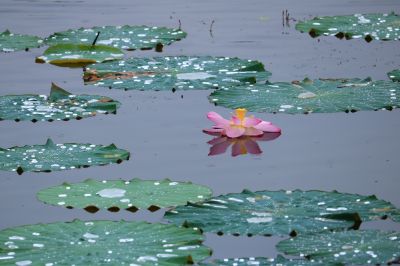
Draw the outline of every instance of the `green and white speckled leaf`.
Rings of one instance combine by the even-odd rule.
[[[278,250],[287,254],[305,256],[309,258],[328,263],[342,263],[348,265],[381,265],[396,261],[398,265],[400,258],[400,232],[387,232],[375,230],[358,230],[356,231],[326,232],[325,233],[304,235],[282,241],[277,246]]]
[[[317,191],[265,191],[253,192],[246,190],[241,193],[235,193],[219,196],[204,202],[185,206],[180,206],[166,213],[165,218],[175,224],[201,228],[203,231],[221,234],[240,235],[293,235],[352,227],[357,228],[362,221],[369,221],[399,215],[400,211],[390,203],[378,199],[374,196],[365,196],[344,193]]]
[[[0,33],[0,51],[7,52],[11,52],[23,50],[27,50],[31,48],[36,48],[40,47],[43,43],[43,40],[38,37],[34,36],[17,34],[12,33],[8,30],[4,31],[4,32]]]
[[[89,64],[97,63],[121,59],[124,57],[124,53],[120,49],[103,45],[72,44],[58,44],[50,47],[45,51],[43,55],[36,58],[36,63],[48,63],[53,64],[59,66],[78,67],[85,66]]]
[[[72,222],[62,222],[22,226],[7,229],[0,231],[0,241],[2,245],[0,252],[0,265],[74,265],[78,266],[95,265],[136,265],[144,266],[163,265],[168,266],[183,265],[203,260],[211,254],[211,250],[202,244],[204,239],[200,232],[192,229],[179,228],[175,226],[156,223],[152,224],[145,222],[132,222],[94,221],[86,222],[76,220]]]
[[[400,17],[396,14],[392,13],[390,14],[359,14],[344,16],[334,16],[316,17],[311,20],[303,21],[296,23],[296,29],[302,32],[308,32],[313,37],[324,35],[335,36],[341,39],[363,38],[369,42],[372,40],[400,40]]]
[[[87,68],[84,74],[85,84],[94,84],[94,85],[120,89],[153,90],[179,90],[202,89],[213,89],[226,86],[234,86],[247,83],[253,83],[261,81],[266,81],[271,74],[265,70],[263,64],[257,61],[245,60],[237,58],[203,56],[197,57],[181,56],[177,57],[132,58],[125,60],[93,65]]]
[[[374,81],[368,78],[363,80],[359,79],[320,79],[314,80],[304,79],[303,81],[283,82],[260,84],[220,89],[213,92],[208,98],[217,105],[233,109],[240,108],[245,108],[251,111],[258,112],[283,113],[295,114],[300,113],[320,113],[349,112],[384,109],[391,110],[400,106],[400,97],[397,95],[400,91],[400,84],[382,80]]]
[[[52,83],[51,91],[49,96],[43,95],[35,95],[31,94],[27,95],[12,95],[0,96],[0,120],[13,120],[18,121],[29,120],[34,122],[39,121],[48,121],[76,119],[78,120],[83,118],[90,117],[100,114],[106,114],[113,113],[115,114],[120,104],[119,102],[107,97],[94,95],[74,95],[53,84]]]
[[[265,258],[261,257],[251,258],[236,258],[218,259],[208,263],[205,262],[198,265],[203,266],[248,266],[252,265],[267,266],[339,266],[343,264],[337,263],[322,263],[318,261],[313,260],[301,259],[292,259],[286,258],[280,255],[275,258]]]
[[[130,155],[128,151],[122,149],[118,149],[114,144],[108,146],[88,144],[71,143],[59,144],[54,144],[52,140],[48,139],[46,145],[35,145],[9,148],[5,149],[0,148],[0,170],[15,171],[19,174],[27,171],[38,172],[47,172],[87,167],[94,165],[103,165],[113,163],[120,163],[124,160],[128,160]]]
[[[110,180],[98,181],[89,179],[83,182],[71,184],[65,183],[60,186],[44,189],[38,193],[38,199],[46,203],[58,206],[60,201],[64,203],[63,206],[70,208],[82,208],[92,212],[101,209],[107,209],[114,212],[122,209],[126,209],[130,211],[135,211],[139,209],[147,209],[154,211],[161,208],[172,207],[185,204],[188,202],[196,202],[210,198],[213,192],[208,188],[204,186],[192,184],[191,182],[175,182],[167,179],[161,180],[146,180],[134,179],[129,181],[117,180]]]
[[[45,42],[50,45],[67,43],[84,44],[91,44],[96,37],[97,33],[100,32],[99,37],[96,43],[111,46],[118,48],[127,50],[144,49],[150,49],[154,48],[158,49],[162,49],[162,46],[170,44],[186,37],[186,33],[179,29],[175,29],[163,27],[133,26],[126,25],[124,26],[109,26],[86,28],[81,28],[74,30],[69,30],[61,32],[57,32],[45,39]]]
[[[398,69],[388,72],[388,77],[393,81],[400,82],[400,69]]]

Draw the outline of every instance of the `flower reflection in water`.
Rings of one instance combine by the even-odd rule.
[[[225,153],[232,144],[231,155],[234,157],[240,155],[249,154],[253,154],[255,155],[263,153],[257,142],[260,141],[270,141],[277,138],[281,135],[280,131],[275,133],[265,133],[260,136],[242,136],[238,138],[231,138],[224,136],[219,135],[213,139],[206,143],[211,145],[209,152],[209,156],[217,155]],[[217,135],[216,133],[212,134],[206,132],[207,134],[212,135]]]

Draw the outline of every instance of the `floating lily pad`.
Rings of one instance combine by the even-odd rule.
[[[48,63],[53,64],[58,66],[77,67],[85,66],[89,64],[115,60],[123,58],[124,54],[120,49],[103,45],[72,44],[58,44],[50,47],[45,51],[43,55],[36,58],[36,63]]]
[[[397,265],[400,261],[400,232],[386,232],[375,230],[361,230],[359,231],[325,232],[326,233],[304,235],[282,241],[277,246],[278,250],[287,254],[294,255],[301,255],[311,259],[322,261],[328,263],[336,262],[348,265],[379,265],[397,262]]]
[[[388,74],[389,78],[393,81],[400,82],[400,69],[396,69],[398,70],[394,70],[390,72],[388,72]]]
[[[74,95],[53,84],[52,84],[50,96],[42,95],[12,95],[0,96],[0,120],[16,120],[14,121],[30,120],[34,122],[41,121],[47,121],[77,119],[77,120],[88,117],[94,116],[97,114],[102,114],[115,113],[120,104],[120,103],[108,97],[93,95]]]
[[[176,224],[200,228],[205,231],[219,234],[244,235],[292,235],[320,231],[326,231],[343,228],[358,228],[362,221],[366,221],[390,217],[399,215],[400,211],[391,204],[372,196],[365,196],[344,193],[316,191],[267,191],[253,192],[246,190],[241,193],[235,193],[219,196],[204,202],[185,206],[180,206],[166,213],[165,218]]]
[[[124,209],[135,212],[139,209],[148,209],[151,211],[155,211],[161,208],[171,207],[185,204],[188,202],[197,202],[211,197],[212,192],[208,187],[193,184],[190,182],[174,182],[167,179],[159,181],[134,179],[129,181],[117,180],[111,180],[97,181],[89,179],[81,183],[70,184],[66,183],[58,186],[42,190],[38,194],[38,199],[46,203],[54,205],[59,205],[60,200],[68,208],[83,208],[90,212],[94,212],[100,209],[107,209],[114,212]]]
[[[283,82],[252,85],[220,89],[213,92],[209,97],[211,101],[218,105],[234,109],[237,108],[245,108],[251,111],[257,112],[286,113],[294,114],[299,113],[309,113],[313,112],[320,113],[345,112],[352,112],[364,110],[375,110],[384,109],[391,110],[396,107],[400,106],[400,97],[397,95],[400,91],[400,84],[382,80],[374,81],[368,78],[363,80],[359,79],[324,79],[310,80],[306,78],[302,81],[294,81],[291,83]]]
[[[0,170],[15,171],[19,174],[27,171],[38,172],[47,172],[78,168],[83,167],[88,167],[94,165],[103,165],[113,163],[120,163],[124,160],[128,160],[130,155],[129,151],[119,149],[113,144],[108,146],[88,144],[69,143],[61,144],[54,144],[52,140],[48,139],[46,145],[37,145],[18,147],[14,147],[6,149],[0,148]]]
[[[145,222],[123,222],[101,221],[85,222],[76,220],[72,222],[63,222],[22,226],[0,231],[0,240],[2,244],[0,251],[0,264],[15,265],[143,265],[164,265],[168,266],[189,264],[204,259],[210,255],[210,249],[202,245],[203,237],[200,232],[192,229],[179,228],[174,226],[156,223],[152,224]]]
[[[214,89],[219,87],[239,85],[245,83],[253,83],[267,79],[271,73],[265,71],[263,64],[257,61],[245,60],[237,58],[204,56],[198,57],[178,56],[180,57],[133,58],[121,61],[98,64],[93,65],[87,68],[84,77],[85,84],[93,84],[99,86],[121,89],[154,90],[201,89]]]
[[[99,38],[96,43],[111,46],[122,49],[130,50],[141,49],[149,49],[156,48],[159,52],[163,46],[179,40],[185,38],[187,34],[181,30],[163,27],[133,26],[124,25],[126,26],[109,26],[86,28],[81,28],[74,30],[69,30],[55,33],[47,38],[46,38],[45,42],[50,45],[68,43],[74,43],[91,44],[96,37],[97,33],[100,32]]]
[[[296,24],[296,29],[302,32],[308,32],[313,37],[317,37],[321,35],[326,35],[335,36],[341,39],[363,38],[368,42],[375,40],[400,40],[400,17],[396,14],[392,13],[390,14],[358,14],[346,16],[334,16],[316,17],[312,20],[302,21]]]
[[[4,32],[0,33],[0,51],[7,52],[11,52],[23,50],[27,50],[31,48],[36,48],[41,46],[43,42],[43,40],[38,37],[34,36],[17,34],[12,33],[8,30],[4,31]]]
[[[341,265],[343,264],[333,263],[332,264],[322,263],[314,260],[298,259],[289,259],[282,256],[278,254],[277,258],[265,258],[259,257],[253,258],[234,258],[220,259],[207,263],[201,263],[198,265],[205,266],[246,266],[253,265],[274,266],[323,266],[328,265],[330,266]]]

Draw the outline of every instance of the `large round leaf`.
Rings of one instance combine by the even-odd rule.
[[[2,245],[0,252],[0,265],[118,265],[171,265],[183,265],[201,260],[209,256],[211,252],[209,248],[202,245],[203,237],[200,232],[192,229],[179,228],[171,225],[159,224],[152,224],[144,222],[123,222],[101,221],[85,222],[76,220],[72,222],[31,225],[12,228],[0,231],[0,241]]]
[[[321,79],[313,80],[305,79],[302,81],[294,81],[291,83],[283,82],[252,85],[220,89],[213,92],[209,97],[211,101],[218,105],[234,109],[237,108],[245,108],[251,111],[277,113],[277,112],[294,114],[299,113],[307,113],[316,112],[321,113],[344,112],[352,112],[364,110],[377,110],[385,108],[389,110],[400,106],[400,97],[396,94],[400,92],[400,84],[381,80],[377,81],[373,81],[369,79]]]
[[[185,206],[180,206],[166,213],[165,218],[176,224],[200,228],[207,232],[238,235],[244,234],[253,235],[295,235],[305,233],[351,227],[357,229],[361,222],[399,215],[400,211],[391,204],[372,196],[365,196],[344,193],[317,191],[267,191],[253,192],[246,190],[241,193],[235,193],[219,196],[204,202]]]
[[[27,50],[30,48],[36,48],[41,46],[43,42],[43,40],[38,37],[34,36],[17,34],[12,33],[8,30],[5,31],[1,33],[0,34],[0,51],[7,52],[11,52],[23,50]]]
[[[400,232],[386,232],[375,230],[348,231],[330,232],[315,234],[304,235],[282,241],[277,246],[278,250],[287,254],[303,256],[312,259],[327,263],[342,263],[348,265],[377,265],[388,264],[392,262],[400,262]]]
[[[51,121],[58,120],[81,119],[87,117],[95,116],[97,114],[102,114],[115,113],[120,104],[119,102],[107,97],[92,95],[74,95],[53,84],[52,83],[51,91],[49,96],[43,95],[12,95],[0,96],[0,120],[13,120],[17,121],[26,120],[30,120],[34,122],[39,121]]]
[[[212,192],[208,187],[193,184],[190,182],[174,182],[167,179],[159,181],[155,180],[146,180],[134,179],[129,181],[117,180],[110,180],[98,181],[89,179],[81,183],[77,183],[73,184],[65,183],[60,186],[44,189],[38,193],[38,199],[48,204],[59,205],[60,200],[68,208],[83,208],[90,212],[94,212],[100,209],[107,209],[114,212],[122,209],[126,209],[130,211],[135,211],[139,209],[148,209],[151,211],[155,211],[161,208],[183,205],[189,202],[197,202],[211,197]]]
[[[91,84],[113,88],[124,89],[153,90],[198,89],[212,89],[220,87],[239,85],[245,83],[253,83],[260,80],[266,80],[271,73],[265,71],[263,64],[257,61],[245,60],[237,58],[204,56],[196,57],[181,56],[177,57],[133,58],[117,62],[112,62],[93,65],[86,69],[84,76],[85,84]]]
[[[344,38],[348,39],[355,38],[363,38],[367,41],[376,40],[400,40],[400,17],[396,14],[392,13],[390,14],[358,14],[346,16],[334,16],[316,17],[311,20],[298,22],[296,25],[296,29],[302,32],[308,32],[313,38],[321,35],[333,35],[339,38]]]
[[[50,47],[45,51],[43,55],[36,58],[36,63],[48,63],[53,64],[58,66],[77,67],[85,66],[89,64],[98,63],[102,62],[115,60],[123,58],[124,54],[120,49],[103,45],[72,44],[58,44]]]
[[[6,149],[0,148],[0,170],[15,171],[19,174],[27,171],[40,172],[47,172],[85,167],[88,167],[94,165],[103,165],[113,163],[119,163],[123,160],[128,160],[130,155],[129,151],[119,149],[113,144],[108,146],[87,144],[78,144],[72,143],[58,144],[54,144],[52,140],[48,139],[46,145],[37,145],[18,147],[14,147]]]
[[[50,45],[66,43],[75,43],[92,44],[95,39],[98,32],[101,32],[96,43],[115,47],[128,50],[141,49],[150,49],[154,48],[161,49],[163,45],[168,45],[175,41],[185,38],[187,34],[181,30],[163,27],[133,26],[126,25],[124,26],[109,26],[86,28],[81,28],[74,30],[69,30],[61,32],[57,32],[45,39],[45,42]]]
[[[275,258],[252,257],[250,258],[234,258],[218,259],[208,263],[201,263],[198,265],[205,266],[248,266],[252,265],[273,266],[323,266],[330,265],[328,266],[341,265],[343,264],[336,264],[338,263],[332,264],[322,263],[318,261],[313,260],[299,259],[292,259],[286,258],[280,255]]]
[[[398,69],[388,72],[388,77],[393,81],[400,82],[400,69]]]

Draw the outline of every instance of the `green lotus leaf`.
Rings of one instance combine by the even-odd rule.
[[[52,84],[51,91],[49,96],[43,95],[35,95],[31,94],[23,95],[12,95],[0,96],[0,120],[13,120],[17,121],[30,120],[34,122],[39,121],[47,121],[77,119],[77,120],[88,117],[94,116],[97,114],[106,114],[113,113],[115,114],[120,104],[119,102],[107,97],[94,95],[74,95],[66,91],[54,84]]]
[[[5,149],[0,148],[0,170],[15,171],[19,174],[27,171],[38,172],[47,172],[87,167],[94,165],[103,165],[113,163],[120,163],[124,160],[128,160],[130,155],[128,151],[122,149],[118,149],[114,144],[108,146],[88,144],[69,143],[61,144],[54,144],[52,140],[48,139],[45,145],[36,145],[17,147],[13,147]]]
[[[31,48],[36,48],[40,47],[43,43],[43,40],[40,38],[35,36],[16,34],[12,33],[8,30],[5,31],[1,33],[0,34],[0,51],[7,52],[11,52],[23,50],[27,50]]]
[[[90,179],[80,183],[71,184],[65,183],[59,186],[45,189],[38,193],[38,199],[46,203],[54,205],[59,205],[60,200],[68,208],[83,208],[90,212],[94,212],[100,209],[107,209],[113,212],[118,211],[121,209],[126,209],[134,212],[139,209],[148,209],[151,211],[155,211],[161,208],[171,207],[185,204],[188,202],[197,202],[211,197],[212,191],[208,188],[204,186],[192,184],[191,182],[175,182],[167,179],[158,181],[156,180],[146,180],[134,179],[129,181],[117,180],[112,180],[96,181]]]
[[[124,55],[120,49],[103,45],[72,44],[59,44],[50,47],[45,51],[43,55],[36,58],[36,63],[48,63],[53,64],[58,66],[77,67],[85,66],[89,64],[110,61],[120,59],[122,59]]]
[[[203,56],[197,57],[179,56],[177,57],[133,58],[121,61],[98,64],[88,67],[84,73],[84,77],[85,84],[94,84],[94,85],[120,89],[155,90],[166,90],[213,89],[226,86],[234,86],[246,83],[253,83],[267,79],[271,73],[265,71],[263,64],[257,61],[245,60],[237,58]]]
[[[241,193],[235,193],[219,196],[203,202],[184,206],[180,206],[167,212],[165,218],[175,224],[200,228],[204,231],[220,234],[243,235],[292,235],[348,228],[358,228],[362,221],[367,221],[392,217],[398,217],[400,211],[394,207],[391,203],[378,199],[374,196],[365,196],[354,194],[318,191],[265,191],[253,192],[245,190]]]
[[[323,35],[335,36],[341,39],[363,38],[368,42],[375,40],[381,40],[385,41],[390,40],[400,40],[400,17],[394,13],[389,14],[357,14],[345,16],[333,16],[315,17],[313,20],[301,21],[296,24],[296,30],[303,32],[308,32],[312,37],[316,37]]]
[[[96,43],[99,44],[111,46],[118,48],[127,50],[144,49],[149,49],[156,48],[156,50],[161,51],[163,46],[170,44],[186,37],[186,33],[179,29],[175,29],[163,27],[133,26],[126,25],[124,26],[109,26],[86,28],[81,28],[74,30],[69,30],[61,32],[57,32],[45,39],[45,42],[50,45],[67,43],[84,44],[92,44],[95,39],[99,31],[100,33]]]
[[[400,259],[400,232],[387,232],[376,230],[365,230],[355,231],[343,231],[304,235],[282,241],[278,243],[277,248],[278,250],[287,254],[304,256],[308,258],[327,263],[342,263],[348,265],[367,265],[398,264]]]
[[[200,263],[199,266],[247,266],[252,265],[273,266],[338,266],[343,265],[338,263],[322,263],[318,261],[313,260],[299,259],[292,259],[286,258],[280,255],[275,258],[265,258],[259,257],[253,258],[236,258],[218,259],[208,263]]]
[[[388,72],[388,77],[393,81],[400,82],[400,69],[398,69]]]
[[[152,224],[145,222],[132,222],[94,221],[86,222],[76,220],[72,222],[62,222],[22,226],[7,229],[0,231],[0,240],[2,244],[0,251],[0,265],[106,265],[162,265],[169,266],[190,264],[204,259],[210,255],[211,250],[202,244],[204,238],[198,230],[179,228],[175,226],[156,223]]]
[[[352,112],[366,110],[392,109],[400,106],[400,99],[397,95],[400,91],[400,84],[382,80],[374,81],[368,78],[363,80],[359,79],[324,79],[310,80],[306,78],[303,81],[283,82],[260,84],[220,89],[213,92],[208,98],[217,105],[234,109],[237,108],[245,108],[251,111],[258,112],[283,113],[297,114],[298,113],[313,113]]]

